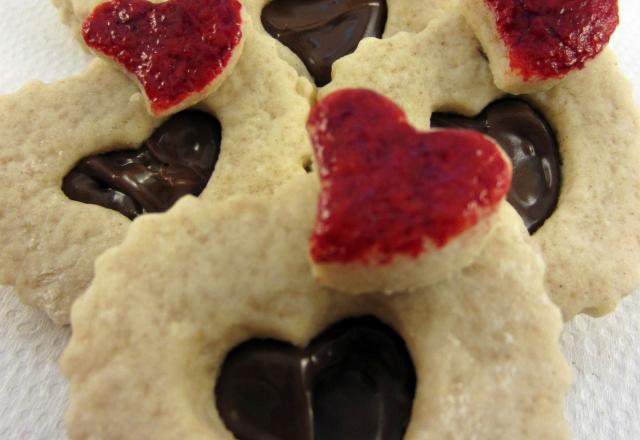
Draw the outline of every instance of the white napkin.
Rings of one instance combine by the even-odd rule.
[[[562,338],[563,349],[575,372],[576,382],[567,402],[567,414],[577,440],[640,440],[640,294],[623,302],[615,314],[600,320],[580,317],[567,326]],[[0,289],[0,440],[65,440],[62,418],[66,405],[67,387],[57,367],[57,361],[70,332],[55,326],[41,313],[20,304],[10,289]],[[79,72],[92,59],[74,41],[70,32],[59,22],[57,13],[47,0],[0,0],[0,61],[0,93],[13,92],[30,80],[54,81]],[[640,58],[635,57],[640,44],[640,4],[635,0],[620,0],[622,23],[612,43],[619,55],[621,64],[636,85],[636,99],[640,88]]]

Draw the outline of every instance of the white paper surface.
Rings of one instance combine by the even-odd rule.
[[[562,339],[563,348],[576,376],[575,385],[567,401],[567,414],[577,440],[640,440],[640,294],[625,300],[615,314],[599,320],[579,317],[565,329]],[[22,306],[9,289],[0,289],[0,440],[65,440],[62,417],[65,410],[67,387],[57,368],[57,361],[70,331],[53,326],[41,312]],[[47,0],[0,0],[0,93],[13,92],[30,80],[55,81],[80,71],[92,58],[79,47],[69,31],[59,22],[57,13]],[[636,55],[640,46],[640,4],[635,0],[620,0],[622,23],[611,43],[619,55],[622,67],[635,83],[637,101],[640,88],[640,59]]]

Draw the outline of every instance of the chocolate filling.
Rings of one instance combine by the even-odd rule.
[[[508,155],[513,163],[513,175],[512,184],[507,200],[519,213],[531,234],[535,233],[552,214],[557,206],[561,182],[561,160],[557,141],[553,131],[546,119],[527,102],[517,98],[506,98],[491,103],[478,116],[470,118],[458,115],[445,113],[433,113],[430,126],[444,128],[464,128],[478,131],[495,139]]]
[[[119,212],[131,219],[148,212],[162,212],[168,210],[178,199],[187,194],[198,195],[204,190],[214,170],[220,152],[221,134],[221,124],[212,116],[206,113],[194,111],[184,111],[173,116],[160,126],[146,142],[139,149],[117,151],[95,155],[82,159],[63,179],[62,190],[71,199],[85,203],[99,205]]]
[[[402,339],[391,329],[371,316],[346,320],[329,328],[303,349],[276,340],[251,340],[233,349],[224,362],[215,390],[217,408],[228,429],[240,440],[260,440],[264,439],[285,440],[401,440],[409,423],[415,391],[416,378],[412,360]]]
[[[386,23],[387,9],[386,0],[274,0],[264,7],[261,18],[265,30],[292,50],[302,60],[318,86],[323,86],[331,80],[331,68],[334,61],[355,51],[361,39],[368,37],[381,38]]]

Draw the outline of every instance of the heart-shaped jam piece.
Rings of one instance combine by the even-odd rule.
[[[119,212],[131,219],[148,212],[162,212],[168,210],[178,199],[187,194],[198,195],[204,190],[213,172],[220,152],[221,134],[221,124],[212,116],[206,113],[194,111],[185,111],[174,115],[158,128],[142,147],[135,150],[124,150],[95,155],[81,160],[64,178],[62,186],[63,192],[71,199],[85,203],[99,205]]]
[[[398,254],[416,258],[425,250],[425,241],[441,247],[491,213],[505,197],[510,185],[511,170],[509,162],[497,145],[481,134],[470,130],[441,130],[421,134],[409,125],[402,110],[389,100],[371,91],[360,89],[344,89],[330,95],[318,103],[311,112],[308,123],[321,181],[317,220],[310,244],[311,257],[317,263],[342,263],[387,264]]]
[[[215,394],[218,411],[227,427],[238,440],[259,440],[263,439],[286,440],[401,440],[409,422],[415,393],[416,378],[412,360],[402,339],[391,329],[371,316],[346,320],[331,327],[315,339],[304,350],[275,340],[252,340],[237,347],[227,356],[218,379]]]
[[[274,0],[266,5],[262,12],[262,24],[269,33],[293,51],[302,60],[318,86],[323,86],[331,80],[331,68],[334,61],[354,51],[362,38],[371,37],[381,38],[386,23],[387,9],[386,0]]]
[[[242,6],[238,0],[170,0],[164,3],[154,4],[144,0],[112,0],[97,7],[85,21],[82,28],[82,35],[88,47],[113,60],[137,79],[145,92],[152,113],[159,116],[187,106],[204,97],[213,84],[232,63],[233,56],[242,41]]]
[[[494,138],[508,154],[513,163],[513,176],[511,189],[507,199],[522,217],[530,233],[533,234],[555,210],[560,192],[561,174],[561,162],[558,145],[553,131],[546,119],[528,103],[521,99],[510,98],[496,101],[488,106],[476,117],[469,118],[459,115],[443,113],[433,113],[431,120],[432,127],[473,129]]]
[[[619,22],[617,0],[483,0],[494,12],[498,34],[507,48],[511,70],[515,71],[525,80],[532,78],[539,78],[543,79],[561,77],[573,70],[582,68],[587,61],[595,57],[608,42]]]

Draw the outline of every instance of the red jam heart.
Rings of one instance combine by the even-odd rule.
[[[310,242],[311,257],[317,263],[341,263],[388,264],[397,254],[417,258],[424,250],[425,240],[440,248],[495,210],[508,192],[511,179],[511,165],[497,145],[477,132],[456,129],[420,133],[408,124],[404,112],[391,101],[371,91],[360,89],[344,89],[328,96],[314,107],[308,119],[308,128],[314,148],[321,184],[317,220]]]
[[[205,93],[212,84],[228,66],[235,50],[242,40],[242,4],[237,0],[170,0],[164,3],[153,4],[143,0],[113,0],[97,7],[83,24],[82,33],[84,40],[89,47],[114,60],[139,80],[149,100],[151,112],[157,115],[165,113],[197,94]]]
[[[545,79],[563,76],[572,70],[582,68],[587,61],[593,58],[604,48],[619,22],[617,0],[484,0],[495,14],[498,33],[508,49],[509,55],[510,67],[524,79],[537,78]]]

